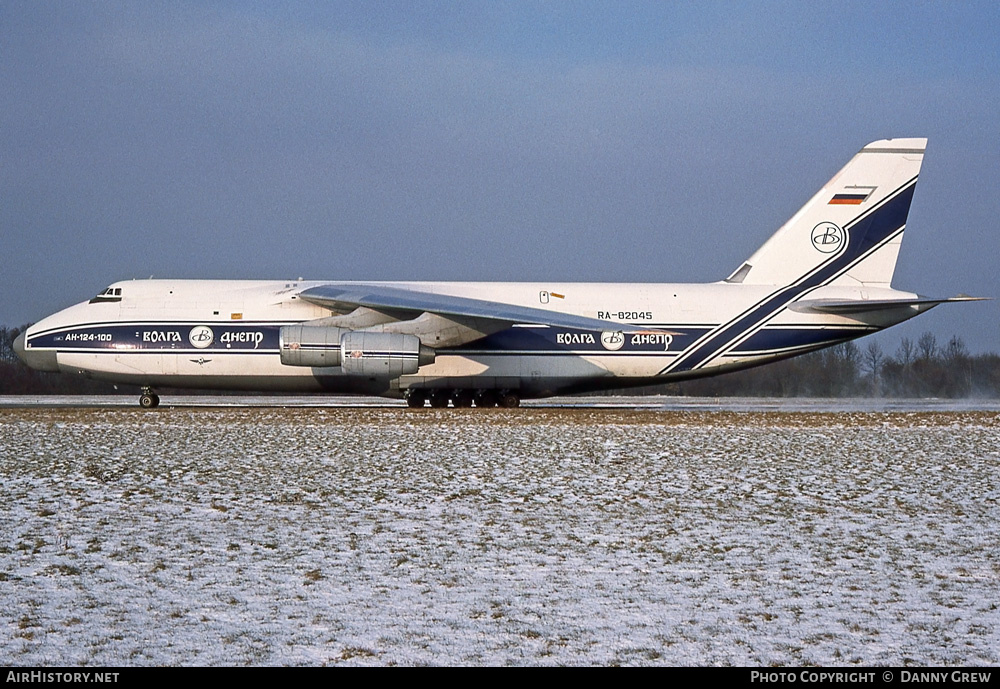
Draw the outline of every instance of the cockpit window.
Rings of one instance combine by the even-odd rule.
[[[122,288],[118,287],[108,287],[89,301],[89,304],[109,302],[120,302],[122,299]]]

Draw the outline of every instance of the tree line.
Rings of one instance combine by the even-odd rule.
[[[823,350],[759,367],[711,378],[692,380],[666,387],[670,393],[697,396],[843,397],[950,398],[1000,398],[1000,356],[994,353],[971,355],[960,337],[954,336],[941,346],[933,333],[926,332],[915,341],[904,337],[895,353],[886,354],[876,340],[870,339],[859,344],[849,341]]]
[[[627,394],[645,393],[703,396],[832,397],[879,397],[1000,398],[1000,356],[994,353],[971,355],[960,337],[954,336],[941,346],[933,333],[926,332],[915,341],[904,337],[895,353],[886,354],[876,340],[868,340],[859,345],[851,341],[826,349],[764,366],[708,378],[622,391]],[[81,377],[34,371],[26,367],[17,357],[13,348],[13,340],[29,326],[0,328],[0,394],[17,395],[46,394],[111,394],[124,391],[134,394],[136,386],[117,386]]]

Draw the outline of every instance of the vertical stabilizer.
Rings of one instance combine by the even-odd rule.
[[[727,279],[731,282],[764,285],[790,285],[805,281],[814,282],[822,275],[822,283],[888,287],[891,282],[909,208],[926,145],[926,138],[881,140],[868,144],[783,226]]]

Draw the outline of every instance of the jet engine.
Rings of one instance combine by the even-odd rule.
[[[281,327],[279,333],[280,360],[282,364],[292,366],[327,367],[341,366],[341,337],[349,331],[342,328],[296,324]]]
[[[280,332],[280,357],[282,364],[291,366],[332,367],[340,366],[344,375],[392,378],[416,373],[420,366],[433,363],[435,356],[434,349],[422,345],[418,336],[408,334],[360,331],[353,331],[335,327],[298,324],[281,327]]]
[[[343,335],[341,342],[342,367],[345,374],[394,378],[403,375],[416,373],[421,365],[434,362],[435,353],[433,349],[422,346],[418,337],[406,334],[353,331]]]

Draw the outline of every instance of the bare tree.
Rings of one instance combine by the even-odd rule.
[[[945,356],[952,364],[960,362],[968,358],[968,350],[962,339],[955,334],[949,341],[945,351]]]
[[[880,390],[879,379],[881,371],[882,362],[884,358],[882,350],[877,340],[871,339],[868,343],[864,353],[864,368],[869,374],[871,386],[871,394],[875,396],[879,395]]]
[[[915,347],[913,342],[909,337],[905,337],[901,340],[897,354],[897,358],[900,364],[905,367],[909,366],[913,362],[915,353]]]
[[[927,331],[922,334],[918,340],[918,346],[920,353],[920,358],[925,361],[930,361],[937,355],[937,345],[936,338],[931,332]]]

